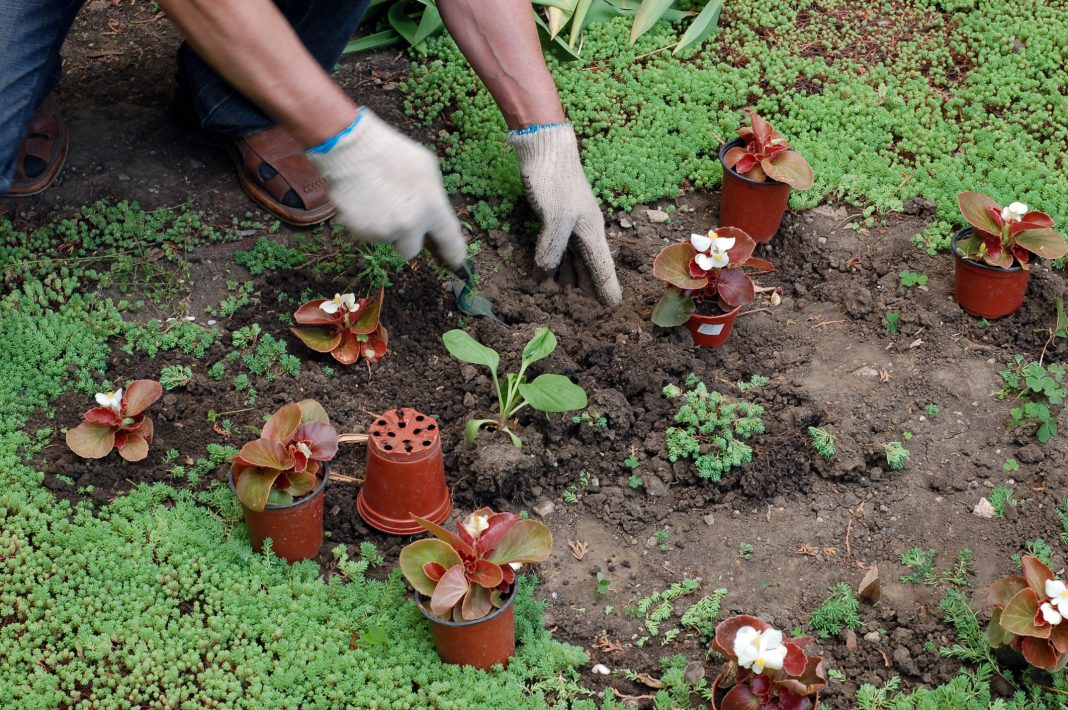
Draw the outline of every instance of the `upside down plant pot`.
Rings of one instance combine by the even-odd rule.
[[[452,508],[452,501],[445,480],[439,429],[436,419],[411,408],[389,410],[373,423],[369,432],[364,482],[357,499],[357,509],[363,520],[376,529],[390,534],[407,535],[423,532],[423,528],[412,519],[413,514],[439,524],[446,519]]]
[[[734,322],[741,308],[740,305],[727,313],[715,315],[701,315],[695,312],[690,317],[685,325],[690,332],[695,346],[703,348],[709,347],[714,348],[721,347],[727,340],[733,328]]]
[[[720,146],[719,157],[723,172],[719,225],[740,228],[759,243],[767,243],[777,233],[786,210],[791,189],[789,184],[772,180],[758,181],[747,178],[726,165],[724,157],[729,148],[745,146],[743,139],[737,139]]]
[[[324,493],[329,476],[328,463],[322,462],[322,480],[313,491],[287,505],[267,505],[263,511],[253,511],[241,503],[251,543],[256,552],[262,551],[264,541],[268,538],[272,540],[271,549],[275,555],[290,562],[295,562],[316,557],[322,545],[324,537],[323,527]],[[236,484],[231,475],[229,483],[236,496]]]
[[[974,316],[990,319],[1001,318],[1015,313],[1023,304],[1031,272],[1017,265],[1004,269],[991,266],[961,256],[957,249],[958,241],[968,238],[972,232],[972,228],[968,227],[958,231],[951,242],[955,261],[955,280],[954,297],[963,310]]]
[[[719,686],[724,673],[720,673],[715,679],[712,688],[712,710],[721,710],[722,706],[721,704],[724,697],[730,688],[725,689]],[[812,703],[811,710],[816,710],[819,706],[819,694],[818,691],[811,697]]]
[[[424,608],[423,603],[430,600],[416,592],[417,605],[428,622],[439,657],[446,663],[471,666],[485,671],[496,664],[506,665],[515,652],[515,630],[513,601],[516,595],[516,585],[512,584],[512,589],[502,606],[481,619],[463,622],[444,621],[435,617]]]

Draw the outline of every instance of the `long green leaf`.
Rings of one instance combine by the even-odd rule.
[[[499,356],[497,352],[481,344],[463,330],[456,329],[445,332],[442,337],[443,343],[450,354],[461,361],[488,367],[496,375],[499,362]]]
[[[630,40],[632,45],[659,21],[671,7],[675,0],[644,0],[636,13],[632,28]]]
[[[534,335],[524,348],[522,355],[522,366],[524,370],[529,365],[550,355],[557,348],[557,340],[552,331],[543,327],[537,329]]]
[[[409,17],[407,9],[408,4],[408,0],[397,0],[390,8],[387,15],[390,26],[399,34],[400,34],[409,45],[414,45],[418,31],[418,25]]]
[[[571,31],[568,43],[571,48],[575,46],[581,34],[586,16],[592,3],[592,0],[578,0],[572,21]]]
[[[713,34],[716,30],[723,6],[723,0],[708,0],[707,4],[689,26],[680,39],[673,52],[675,56],[685,49],[693,45],[700,45]]]
[[[435,5],[428,5],[422,14],[415,37],[415,41],[411,45],[416,48],[423,43],[427,38],[442,30],[444,26],[438,10]]]
[[[580,59],[580,55],[573,49],[559,36],[554,36],[546,23],[539,13],[534,13],[535,21],[539,29],[539,35],[543,49],[547,51],[551,51],[560,58],[566,60],[576,60]]]
[[[536,410],[544,412],[563,412],[581,409],[587,406],[587,396],[585,391],[566,376],[553,374],[543,374],[536,378],[532,382],[519,385],[519,391],[528,404]]]

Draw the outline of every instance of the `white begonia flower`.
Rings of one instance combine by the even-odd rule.
[[[462,525],[465,531],[473,538],[478,538],[480,534],[488,528],[488,516],[471,513],[464,521]]]
[[[309,458],[311,457],[311,452],[310,448],[306,442],[302,441],[297,443],[297,449],[305,456]]]
[[[1001,215],[1003,220],[1010,222],[1019,221],[1028,211],[1028,207],[1026,204],[1019,202],[1014,202],[1002,209]]]
[[[770,627],[763,632],[758,632],[753,626],[743,626],[736,634],[734,642],[734,652],[738,659],[739,667],[751,669],[755,674],[762,674],[765,668],[778,671],[782,667],[788,650],[782,642],[782,633]]]
[[[1048,602],[1040,605],[1040,610],[1044,620],[1051,625],[1056,625],[1060,624],[1064,617]]]
[[[1045,592],[1047,596],[1051,598],[1050,603],[1057,608],[1063,614],[1068,612],[1068,587],[1063,580],[1045,580]]]
[[[95,394],[95,400],[99,406],[109,409],[116,413],[121,413],[121,405],[123,394],[123,388],[117,390],[112,392]]]
[[[355,294],[350,293],[346,294],[336,294],[332,299],[325,301],[319,306],[322,311],[332,315],[343,309],[349,312],[353,312],[357,311],[359,307],[356,300]]]
[[[698,253],[704,253],[711,247],[715,233],[716,232],[712,232],[708,235],[692,234],[690,239],[691,245]]]

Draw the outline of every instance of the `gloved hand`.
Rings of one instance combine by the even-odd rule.
[[[510,132],[508,140],[517,152],[521,173],[529,202],[544,224],[536,247],[535,260],[539,267],[550,270],[558,267],[572,234],[577,235],[579,251],[591,274],[598,294],[604,303],[614,306],[622,302],[622,294],[605,234],[604,220],[596,199],[583,171],[574,130],[569,122]]]
[[[402,258],[411,259],[420,252],[429,234],[431,250],[452,269],[464,264],[466,249],[459,221],[446,196],[437,158],[432,152],[398,132],[366,108],[361,108],[359,117],[352,127],[333,139],[308,151],[308,156],[327,180],[330,198],[337,208],[337,220],[364,241],[391,243]]]

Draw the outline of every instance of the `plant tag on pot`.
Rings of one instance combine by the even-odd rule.
[[[698,333],[704,335],[715,336],[720,334],[724,328],[724,324],[701,324],[698,329]]]

